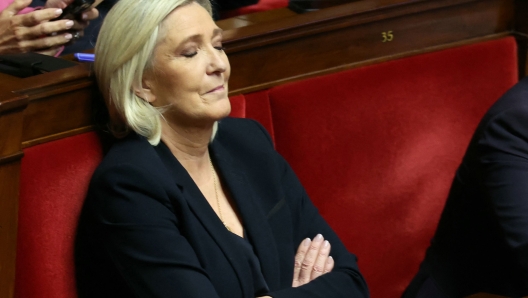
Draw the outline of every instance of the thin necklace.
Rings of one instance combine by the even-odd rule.
[[[218,196],[217,189],[216,175],[215,173],[213,164],[211,158],[209,158],[211,169],[213,177],[214,188],[218,211],[219,211],[219,216],[222,223],[223,223],[227,230],[231,232],[231,230],[226,224],[223,219],[222,213]]]

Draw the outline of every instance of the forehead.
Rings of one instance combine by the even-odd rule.
[[[172,11],[163,22],[161,28],[162,28],[162,32],[165,36],[165,40],[168,39],[173,42],[178,42],[186,39],[189,37],[199,35],[207,37],[213,34],[214,29],[218,28],[210,15],[205,8],[193,1],[192,3],[179,7]]]

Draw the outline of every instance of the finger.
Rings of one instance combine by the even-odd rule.
[[[332,271],[335,263],[333,258],[331,257],[333,256],[329,256],[326,262],[324,270],[324,274],[325,274]]]
[[[299,279],[299,275],[301,270],[301,266],[306,254],[307,253],[311,243],[311,239],[307,238],[302,241],[302,242],[299,246],[299,247],[295,256],[294,265],[294,275],[292,285],[292,287],[296,287],[300,286]]]
[[[37,25],[43,22],[48,21],[57,17],[62,14],[62,10],[54,8],[38,10],[26,14],[18,15],[15,17],[13,17],[12,24],[14,26],[18,26],[29,27]]]
[[[318,234],[313,240],[305,257],[301,264],[301,270],[299,274],[299,283],[302,285],[308,283],[311,279],[311,275],[316,259],[318,255],[324,239],[321,234]]]
[[[99,12],[96,8],[92,8],[82,13],[81,18],[84,21],[88,21],[93,20],[99,17]]]
[[[15,0],[10,4],[1,12],[1,16],[3,17],[10,18],[14,16],[24,9],[30,5],[32,1],[30,0]]]
[[[59,20],[52,22],[45,22],[41,24],[35,26],[29,27],[21,27],[15,28],[14,33],[18,40],[25,40],[39,38],[43,36],[50,35],[56,35],[56,33],[70,29],[74,24],[74,22],[70,20]]]
[[[59,8],[63,9],[65,8],[73,2],[73,0],[47,0],[45,6],[43,7],[48,8]]]
[[[60,34],[53,36],[48,36],[36,39],[30,40],[26,40],[19,42],[19,47],[21,52],[25,52],[41,50],[45,50],[51,48],[57,47],[63,45],[68,42],[72,39],[72,33],[63,33],[65,34]]]
[[[331,247],[330,243],[326,240],[325,240],[322,245],[316,257],[316,259],[311,272],[310,281],[324,274],[325,266],[330,253]]]
[[[97,9],[92,9],[85,12],[84,12],[74,20],[75,22],[74,26],[71,28],[77,31],[81,31],[85,29],[89,24],[89,21],[96,19],[99,15],[99,13]]]

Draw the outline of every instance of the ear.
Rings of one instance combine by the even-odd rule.
[[[134,93],[139,97],[153,105],[154,101],[155,103],[156,97],[152,89],[152,82],[149,76],[150,75],[144,74],[140,87],[134,87]]]

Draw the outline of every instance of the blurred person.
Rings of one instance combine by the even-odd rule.
[[[73,43],[67,46],[61,54],[69,54],[79,52],[84,52],[88,50],[92,50],[95,46],[101,25],[106,15],[111,8],[118,0],[105,0],[96,6],[99,13],[98,18],[91,19],[89,23],[84,30],[84,34],[77,40]],[[46,0],[33,0],[31,7],[40,7],[45,6]]]
[[[30,52],[35,52],[48,55],[56,56],[60,54],[66,44],[71,43],[82,36],[82,32],[90,20],[97,18],[98,14],[97,9],[92,8],[82,14],[80,20],[72,20],[68,19],[54,20],[61,15],[64,8],[74,0],[48,0],[43,8],[36,10],[29,7],[31,0],[0,0],[0,54],[8,54]]]
[[[441,298],[464,297],[477,293],[486,293],[509,297],[528,297],[528,91],[528,78],[524,78],[499,99],[487,112],[479,124],[471,140],[461,164],[457,171],[434,237],[418,272],[403,295],[404,298]]]

